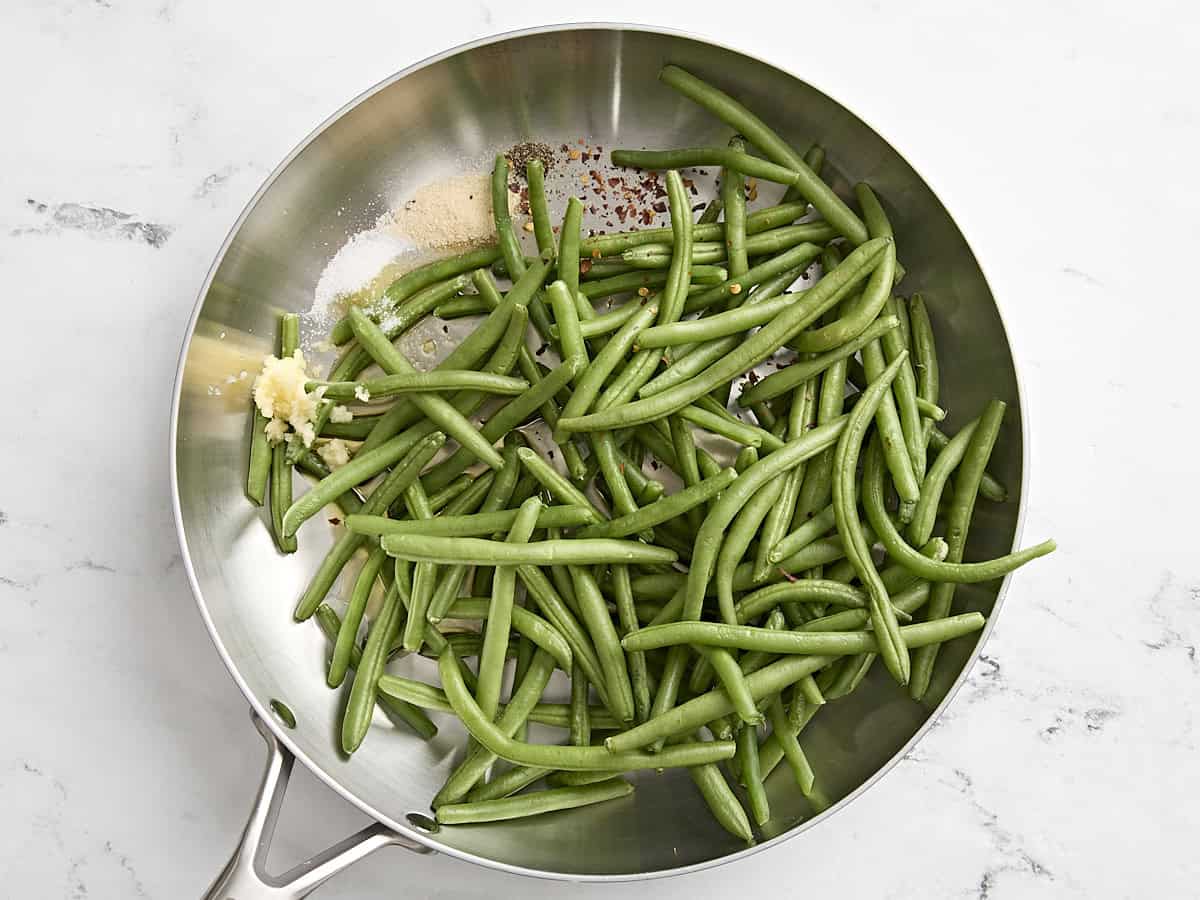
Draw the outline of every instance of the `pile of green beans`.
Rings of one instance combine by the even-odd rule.
[[[507,209],[509,161],[498,156],[492,178],[496,245],[435,261],[397,279],[373,308],[352,308],[329,337],[347,349],[327,379],[307,384],[325,393],[315,423],[318,440],[358,440],[352,460],[333,470],[294,439],[271,448],[256,409],[245,493],[268,514],[278,550],[292,553],[304,524],[333,504],[336,539],[297,603],[295,619],[316,618],[330,645],[326,682],[347,692],[339,743],[351,754],[368,738],[375,705],[426,741],[438,732],[432,714],[457,716],[471,736],[462,758],[431,803],[440,826],[453,827],[541,814],[620,799],[635,790],[622,772],[683,767],[721,828],[751,844],[771,817],[765,779],[790,779],[803,796],[816,796],[821,777],[805,757],[803,732],[823,706],[854,691],[878,661],[915,701],[935,705],[949,685],[935,670],[940,645],[984,629],[980,611],[954,608],[956,584],[994,581],[1055,547],[1052,541],[990,560],[971,559],[968,537],[976,502],[1005,503],[1008,491],[987,468],[1003,428],[1004,402],[958,411],[942,397],[935,336],[938,284],[929,298],[896,296],[903,244],[870,186],[857,184],[851,204],[822,180],[823,148],[798,150],[735,99],[674,65],[660,79],[719,118],[732,132],[727,146],[673,150],[615,150],[613,164],[664,170],[670,227],[583,237],[580,200],[570,197],[558,227],[551,220],[541,161],[526,170],[536,255],[529,255]],[[419,373],[398,349],[397,338],[431,316],[479,316],[472,332],[432,371]],[[721,167],[719,194],[695,222],[680,167]],[[331,424],[332,403],[368,397],[372,415]],[[402,677],[387,670],[397,653],[424,657],[425,678]],[[776,204],[753,211],[757,180],[783,186]],[[298,319],[281,320],[279,351],[288,355],[299,345]],[[292,466],[317,482],[293,499]],[[528,726],[562,729],[561,740],[535,741]],[[557,671],[569,702],[545,699]],[[530,354],[530,327],[555,355]],[[506,659],[516,657],[507,693]],[[373,362],[384,374],[361,377]]]

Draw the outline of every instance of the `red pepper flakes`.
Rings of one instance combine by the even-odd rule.
[[[579,266],[580,274],[585,275],[592,269],[592,260],[589,258],[584,258],[580,259]]]
[[[661,214],[666,212],[668,208],[667,204],[662,201],[658,201],[653,204],[653,209],[657,212]]]
[[[652,224],[654,217],[654,213],[648,209],[643,209],[640,214],[640,220],[644,225],[648,225]]]

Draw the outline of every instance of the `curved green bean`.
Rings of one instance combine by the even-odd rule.
[[[880,652],[889,671],[899,684],[907,684],[910,672],[910,661],[907,649],[899,636],[899,625],[887,591],[873,562],[857,511],[856,473],[864,436],[882,400],[907,356],[907,351],[902,351],[901,355],[876,379],[869,385],[862,398],[851,413],[845,429],[839,439],[834,461],[833,496],[836,524],[845,544],[846,554],[870,598],[871,620],[881,644]]]
[[[439,824],[454,825],[498,821],[529,817],[560,810],[577,808],[627,796],[634,791],[633,785],[619,778],[611,778],[596,784],[581,786],[553,788],[508,798],[443,805],[438,807],[435,814]]]
[[[1052,552],[1057,546],[1051,539],[1029,548],[981,562],[967,563],[931,559],[911,547],[898,532],[887,513],[883,492],[883,469],[872,466],[870,473],[864,472],[862,502],[868,519],[890,557],[918,577],[937,582],[958,583],[978,583],[1002,577],[1025,563]],[[872,463],[874,458],[868,453],[867,462]],[[958,488],[957,483],[955,489],[957,498]]]

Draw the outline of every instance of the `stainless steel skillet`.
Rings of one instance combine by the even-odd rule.
[[[453,729],[429,744],[381,723],[353,758],[344,758],[334,740],[342,697],[323,683],[324,641],[314,624],[294,625],[289,610],[325,547],[319,529],[306,532],[295,557],[278,556],[258,514],[242,497],[249,407],[224,381],[270,350],[278,312],[308,310],[319,274],[349,233],[373,222],[404,191],[529,138],[559,143],[581,138],[602,146],[699,145],[727,139],[723,125],[655,81],[658,68],[669,60],[693,70],[743,99],[798,145],[818,140],[830,153],[826,172],[843,195],[855,180],[868,180],[888,201],[898,234],[904,235],[905,291],[923,290],[935,316],[949,409],[962,413],[997,395],[1010,404],[1010,423],[994,467],[1012,492],[1008,504],[980,507],[970,552],[987,556],[1009,551],[1019,534],[1025,445],[1018,381],[1002,320],[976,259],[947,211],[908,163],[864,122],[826,95],[783,70],[718,45],[680,34],[622,25],[573,25],[536,29],[475,42],[424,61],[372,88],[327,120],[278,167],[245,210],[214,262],[185,336],[171,421],[173,497],[184,561],[199,607],[216,647],[246,698],[271,752],[267,773],[243,841],[208,897],[299,897],[354,860],[390,842],[421,852],[436,851],[511,872],[576,880],[629,880],[681,873],[745,857],[822,822],[881,777],[928,728],[961,682],[979,649],[958,641],[944,652],[929,704],[915,705],[881,673],[814,721],[805,744],[825,794],[818,809],[799,796],[781,771],[767,783],[773,815],[764,844],[748,850],[712,823],[696,794],[673,774],[642,776],[633,797],[591,809],[495,825],[426,830],[428,803],[452,765]],[[294,758],[378,822],[297,870],[272,879],[260,865]],[[959,593],[969,607],[993,614],[1004,592],[966,586]],[[271,712],[272,700],[283,701],[296,715],[293,729]]]

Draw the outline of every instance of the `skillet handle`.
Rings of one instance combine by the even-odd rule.
[[[269,875],[265,870],[265,862],[295,758],[257,714],[251,711],[251,719],[268,746],[268,759],[263,778],[243,834],[229,861],[201,900],[299,900],[306,897],[332,876],[380,848],[389,845],[397,845],[417,853],[428,853],[429,848],[403,837],[380,823],[372,824],[279,876]]]

